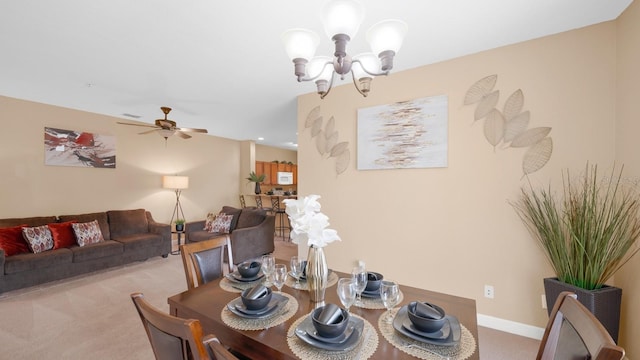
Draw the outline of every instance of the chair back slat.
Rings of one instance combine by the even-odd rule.
[[[219,236],[212,239],[184,244],[180,246],[180,250],[188,289],[191,289],[211,281],[222,277],[224,273],[224,249],[227,244],[227,236]]]

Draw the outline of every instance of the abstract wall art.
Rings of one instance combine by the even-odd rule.
[[[115,136],[107,135],[102,135],[84,132],[45,127],[44,136],[45,165],[62,166],[91,167],[98,168],[116,168],[116,140]]]
[[[385,105],[359,109],[357,123],[357,168],[361,170],[415,168],[439,168],[448,166],[448,96],[440,95]]]

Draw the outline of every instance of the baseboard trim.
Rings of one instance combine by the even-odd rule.
[[[477,314],[477,319],[478,325],[489,328],[538,340],[542,338],[545,329],[529,325],[482,314]]]

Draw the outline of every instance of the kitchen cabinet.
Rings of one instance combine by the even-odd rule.
[[[256,174],[258,175],[265,174],[265,179],[262,184],[267,185],[278,185],[277,176],[277,172],[289,172],[293,173],[293,181],[294,185],[297,184],[297,165],[293,164],[289,164],[281,163],[270,162],[256,161],[255,164]]]

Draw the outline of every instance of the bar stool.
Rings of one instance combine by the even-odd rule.
[[[256,207],[263,210],[267,211],[267,213],[271,214],[275,214],[274,210],[273,212],[273,207],[267,207],[263,205],[262,196],[260,195],[255,195]]]
[[[271,196],[272,210],[276,217],[277,224],[275,229],[277,234],[279,230],[280,236],[284,239],[285,228],[289,230],[288,236],[288,240],[290,240],[290,234],[291,228],[288,216],[286,215],[285,206],[281,202],[279,196]],[[287,226],[285,226],[285,218],[287,222]]]
[[[239,195],[240,202],[241,208],[246,208],[246,204],[245,200],[244,195],[240,194],[242,195]]]

